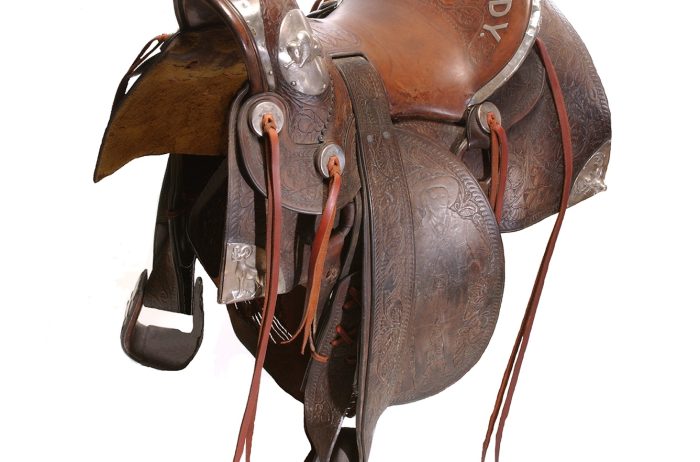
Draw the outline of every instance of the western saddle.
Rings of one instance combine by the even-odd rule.
[[[227,306],[235,333],[257,360],[234,459],[249,458],[261,375],[264,368],[287,393],[304,403],[305,429],[313,448],[306,461],[368,461],[376,422],[387,407],[430,397],[459,380],[479,361],[496,327],[504,286],[504,257],[500,233],[517,231],[558,214],[489,423],[482,460],[496,431],[496,458],[554,246],[567,208],[604,190],[610,151],[610,116],[606,96],[586,48],[569,23],[548,0],[368,0],[318,1],[307,17],[293,0],[174,0],[180,31],[148,42],[120,83],[93,177],[99,182],[138,156],[170,154],[156,218],[153,269],[141,275],[130,301],[122,332],[123,351],[141,364],[163,370],[181,370],[193,359],[201,343],[203,328],[202,281],[193,274],[197,259],[217,286],[219,302]],[[194,330],[188,333],[137,322],[143,305],[194,316]],[[356,428],[342,428],[346,416],[356,416]]]

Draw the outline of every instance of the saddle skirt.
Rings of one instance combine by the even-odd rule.
[[[174,0],[180,32],[158,38],[143,50],[120,83],[93,177],[98,182],[132,160],[147,155],[170,154],[158,212],[152,273],[143,275],[132,298],[121,340],[126,353],[143,364],[161,369],[180,370],[192,360],[202,338],[201,281],[194,282],[194,261],[198,259],[219,290],[219,302],[227,306],[236,335],[258,360],[235,460],[251,442],[260,371],[263,367],[287,393],[304,403],[305,426],[312,448],[309,461],[369,460],[373,430],[386,407],[430,397],[459,380],[480,359],[495,329],[504,288],[504,257],[500,233],[521,230],[557,212],[561,213],[544,260],[548,263],[565,209],[602,191],[610,153],[610,115],[603,87],[583,43],[566,19],[547,0],[350,0],[323,3],[306,18],[293,0]],[[141,305],[193,315],[199,328],[189,335],[137,323]],[[524,353],[536,306],[530,303],[513,359]],[[341,429],[345,417],[357,414],[357,430]]]

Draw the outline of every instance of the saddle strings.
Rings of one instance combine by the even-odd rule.
[[[162,46],[166,42],[172,37],[172,34],[161,34],[148,41],[136,58],[120,82],[116,92],[113,104],[112,115],[117,108],[127,92],[127,88],[130,80],[136,73],[140,66],[157,52]]]
[[[482,462],[485,462],[486,457],[495,426],[496,421],[500,417],[495,445],[495,462],[499,461],[501,443],[505,425],[509,412],[533,325],[548,269],[568,205],[573,173],[573,150],[571,136],[571,129],[562,90],[555,68],[544,44],[538,37],[535,42],[537,52],[544,66],[560,124],[564,158],[564,182],[558,215],[544,254],[518,335],[506,368],[491,417],[483,446]]]
[[[282,214],[279,141],[274,117],[270,114],[264,114],[262,122],[268,152],[266,177],[268,196],[266,240],[267,253],[266,258],[265,293],[261,325],[259,333],[254,371],[245,412],[241,425],[233,461],[239,462],[245,448],[247,461],[251,460],[252,442],[262,371],[265,361],[274,316],[278,293]],[[311,333],[317,309],[321,283],[328,246],[337,211],[337,201],[342,183],[340,163],[338,157],[332,156],[328,166],[330,178],[328,196],[317,233],[312,246],[309,267],[309,290],[304,320],[296,334],[287,343],[292,341],[304,330],[304,341],[302,345],[302,355],[308,342],[314,359],[325,362],[326,358],[316,353]]]
[[[324,273],[324,266],[328,250],[331,233],[335,220],[337,209],[337,202],[342,183],[341,169],[339,160],[336,156],[332,156],[329,161],[328,168],[330,179],[328,196],[317,232],[312,245],[309,263],[307,300],[302,322],[292,338],[282,343],[287,344],[293,342],[303,331],[303,337],[301,353],[304,354],[307,343],[313,358],[321,362],[327,362],[328,358],[317,353],[313,335],[315,328],[322,278]]]
[[[491,183],[489,191],[490,204],[495,214],[497,222],[500,225],[502,217],[504,195],[507,178],[507,173],[509,158],[508,142],[505,130],[498,121],[493,112],[488,112],[487,120],[491,135]]]
[[[259,333],[254,371],[246,407],[239,433],[236,450],[233,461],[240,461],[244,447],[246,448],[246,460],[250,460],[255,419],[257,408],[262,371],[265,361],[278,294],[282,215],[279,142],[275,120],[271,114],[265,114],[262,120],[263,130],[266,138],[267,154],[266,184],[268,200],[267,210],[266,249],[266,265],[264,302],[262,314],[262,321]]]

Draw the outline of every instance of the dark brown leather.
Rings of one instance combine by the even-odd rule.
[[[291,44],[280,43],[280,24],[297,7],[293,0],[259,0],[262,35],[253,33],[255,18],[245,17],[242,3],[225,0],[174,0],[181,31],[165,41],[155,57],[143,51],[122,80],[96,168],[95,180],[108,176],[134,157],[171,152],[171,164],[186,159],[179,204],[167,206],[168,234],[159,220],[152,278],[140,280],[125,327],[133,340],[142,290],[148,301],[157,290],[166,294],[158,308],[197,313],[197,287],[190,263],[197,257],[224,296],[237,295],[241,301],[227,306],[236,334],[257,360],[234,460],[249,456],[261,374],[264,367],[282,388],[304,404],[305,428],[313,449],[308,459],[321,462],[368,461],[375,425],[386,407],[432,396],[458,380],[479,360],[494,331],[502,296],[504,263],[500,233],[518,230],[559,212],[497,403],[503,410],[497,434],[496,457],[547,268],[566,207],[599,192],[607,163],[611,122],[606,97],[586,49],[563,16],[544,0],[539,38],[551,54],[551,63],[524,47],[532,0],[350,0],[320,3],[309,28],[320,44],[318,61],[327,69],[327,84],[319,94],[305,94],[286,79],[280,57]],[[198,336],[167,337],[154,362],[143,342],[127,341],[131,355],[154,367],[188,362]],[[274,103],[286,119],[279,134],[268,130],[269,145],[252,130],[249,114],[259,102]],[[341,182],[327,181],[314,165],[321,148],[331,143],[344,151],[346,163]],[[501,113],[501,124],[490,117],[487,132],[471,97],[485,96]],[[497,90],[489,83],[512,64],[520,68]],[[357,414],[357,430],[342,429],[344,417]],[[303,351],[307,336],[315,352]],[[224,283],[238,277],[234,290]],[[293,338],[298,325],[306,335]],[[567,110],[571,129],[566,126],[563,106]],[[127,91],[132,75],[140,77]],[[488,432],[495,430],[496,412]]]

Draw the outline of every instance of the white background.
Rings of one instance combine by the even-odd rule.
[[[3,3],[1,35],[0,135],[1,253],[3,260],[0,383],[0,461],[228,461],[232,455],[252,369],[252,359],[234,337],[224,308],[216,305],[213,284],[205,282],[206,326],[203,346],[191,366],[181,373],[163,373],[138,366],[121,353],[119,335],[124,306],[141,269],[150,267],[153,220],[166,157],[139,160],[97,186],[91,183],[93,166],[118,81],[147,38],[177,28],[170,0],[42,1]],[[698,370],[700,316],[697,223],[698,134],[697,53],[697,3],[683,0],[662,4],[650,1],[559,0],[558,4],[586,41],[607,89],[613,115],[614,145],[608,180],[610,190],[570,210],[553,261],[504,441],[503,461],[700,461],[700,381]],[[387,411],[376,431],[372,461],[478,460],[483,434],[499,382],[553,219],[525,231],[506,237],[507,283],[500,324],[484,358],[462,381],[437,397]],[[303,432],[302,407],[264,378],[254,444],[255,460],[301,461],[309,450]]]

